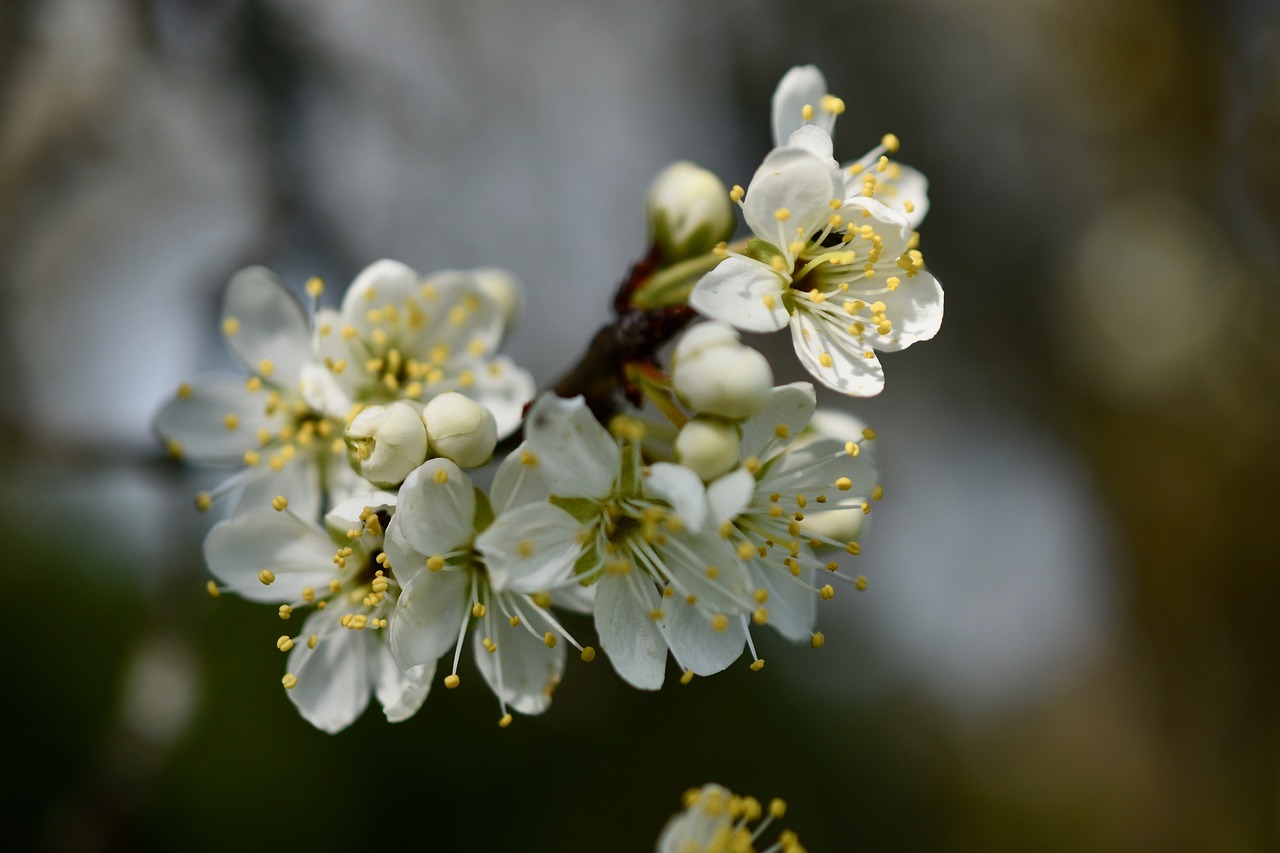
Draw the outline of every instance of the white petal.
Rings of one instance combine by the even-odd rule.
[[[391,654],[388,644],[380,642],[373,656],[376,669],[374,695],[381,705],[389,723],[403,722],[415,715],[427,698],[436,669],[435,662],[401,670]]]
[[[745,630],[740,617],[730,617],[724,631],[716,631],[712,626],[712,614],[698,606],[689,605],[685,599],[678,595],[664,601],[665,618],[662,625],[664,635],[679,666],[702,676],[709,675],[722,671],[741,655],[745,640]]]
[[[828,499],[822,509],[839,509],[851,506],[859,506],[872,492],[880,480],[874,449],[869,443],[863,442],[859,455],[852,457],[843,452],[846,441],[860,439],[858,435],[850,433],[846,439],[824,438],[813,441],[787,453],[769,473],[768,477],[761,484],[761,490],[776,491],[823,489]],[[839,478],[847,478],[853,484],[848,490],[830,489]],[[810,462],[825,457],[828,461],[819,468],[808,467]]]
[[[794,260],[795,255],[787,247],[799,237],[804,239],[812,235],[833,213],[831,200],[844,198],[844,186],[838,167],[804,147],[784,147],[775,149],[769,153],[753,177],[743,202],[743,216],[755,235],[783,251],[788,261]]]
[[[299,457],[277,471],[267,464],[247,472],[239,494],[232,499],[229,515],[236,515],[255,510],[263,511],[272,508],[272,500],[281,494],[287,498],[289,508],[293,514],[306,521],[319,525],[321,521],[320,515],[321,499],[319,467],[304,457]],[[346,467],[345,460],[341,460],[342,467]]]
[[[729,257],[708,273],[695,285],[690,295],[689,304],[703,315],[725,322],[742,329],[755,332],[770,332],[779,330],[787,324],[789,315],[783,303],[782,294],[789,285],[787,279],[771,267],[758,261],[741,257]]]
[[[824,95],[828,93],[826,80],[821,71],[814,65],[792,67],[780,81],[772,97],[771,112],[774,146],[783,145],[793,132],[805,124],[803,113],[806,104],[814,109],[814,118],[823,122],[828,133],[833,129],[835,116],[819,108]]]
[[[311,408],[335,418],[345,418],[352,408],[354,402],[348,390],[343,387],[332,372],[319,364],[308,362],[301,367],[299,386],[302,398]]]
[[[494,513],[500,514],[523,504],[544,501],[550,496],[550,490],[541,474],[541,465],[536,456],[528,453],[528,443],[522,443],[503,460],[496,473],[489,494]]]
[[[793,132],[786,142],[786,146],[805,148],[829,163],[831,168],[838,169],[839,165],[835,160],[833,154],[833,143],[829,130],[814,124],[809,124],[802,127]]]
[[[680,595],[696,595],[700,606],[710,613],[721,612],[730,615],[749,611],[753,606],[749,576],[745,565],[739,560],[730,544],[716,530],[693,534],[685,532],[667,534],[668,544],[659,551],[668,575]]]
[[[780,431],[788,436],[799,436],[812,418],[816,405],[816,396],[812,384],[805,382],[798,382],[776,387],[771,391],[769,403],[763,411],[745,421],[742,426],[741,452],[744,458],[755,457],[765,461],[771,454],[766,451],[770,445],[778,443]],[[779,425],[786,428],[779,431]]]
[[[606,574],[596,585],[596,599],[594,619],[601,645],[618,674],[626,681],[638,689],[655,690],[661,688],[665,677],[667,645],[660,629],[650,614],[661,604],[659,595],[649,580],[632,571],[624,574]]]
[[[526,426],[526,442],[538,457],[544,479],[553,493],[561,496],[603,499],[611,493],[620,471],[620,458],[618,444],[595,418],[581,396],[570,399],[563,399],[548,393],[541,396],[530,411]]]
[[[300,521],[289,512],[249,511],[219,523],[211,529],[204,543],[205,558],[210,571],[217,580],[238,594],[253,601],[277,603],[294,603],[301,599],[305,587],[325,587],[337,575],[332,560],[337,547],[325,533]],[[263,568],[272,571],[276,580],[265,586],[258,577]]]
[[[343,299],[341,313],[343,322],[359,330],[368,330],[367,312],[389,304],[399,307],[406,299],[415,296],[421,280],[415,270],[395,260],[383,259],[370,264],[359,273],[348,289]]]
[[[721,522],[734,520],[750,503],[756,487],[756,481],[753,475],[743,467],[719,478],[707,487],[707,500],[711,524],[718,527]]]
[[[299,303],[272,272],[262,267],[251,267],[235,273],[228,286],[223,306],[224,332],[230,319],[238,328],[228,338],[230,348],[246,369],[281,387],[293,390],[298,382],[302,365],[311,355],[311,335],[307,319]]]
[[[458,637],[461,621],[469,616],[471,602],[469,598],[470,576],[467,570],[447,569],[433,572],[429,570],[418,572],[402,587],[389,628],[391,651],[398,665],[403,668],[431,663],[454,647]]]
[[[461,271],[445,271],[434,274],[423,283],[412,303],[425,313],[426,320],[414,335],[405,340],[406,355],[413,354],[425,361],[430,357],[432,348],[440,344],[447,344],[451,358],[444,367],[447,374],[454,375],[465,365],[460,363],[490,356],[501,341],[504,328],[504,321],[501,309],[489,296],[473,274]]]
[[[563,585],[572,580],[574,564],[584,548],[579,538],[584,526],[568,512],[549,502],[526,504],[499,516],[475,541],[489,571],[491,582],[496,590],[510,589],[530,593],[546,591]]]
[[[794,577],[781,566],[773,565],[762,566],[759,560],[750,563],[753,583],[769,592],[765,606],[769,615],[767,624],[788,640],[800,642],[810,639],[817,619],[817,595],[803,585],[801,581],[812,586],[814,582],[814,569],[803,568],[800,577]]]
[[[883,389],[884,379],[882,367],[872,348],[848,335],[844,329],[827,323],[816,323],[808,312],[802,310],[793,315],[791,323],[793,343],[802,364],[811,375],[827,387],[848,395],[863,397],[876,395]]]
[[[312,341],[314,356],[313,363],[324,365],[324,371],[329,374],[327,381],[305,368],[300,375],[303,397],[310,405],[335,417],[345,418],[350,410],[350,403],[342,407],[343,398],[354,401],[367,374],[361,367],[371,354],[357,336],[349,337],[343,333],[347,325],[337,311],[327,308],[316,311]],[[331,364],[336,370],[329,370]]]
[[[472,480],[454,463],[444,458],[433,458],[413,471],[400,488],[396,515],[403,538],[417,551],[426,556],[443,555],[466,546],[474,535],[476,500]]]
[[[370,644],[373,638],[363,631],[349,630],[336,625],[337,616],[318,610],[305,621],[302,631],[303,635],[316,634],[322,637],[314,650],[308,648],[306,643],[296,643],[288,657],[287,670],[299,680],[287,694],[304,718],[315,727],[330,734],[338,733],[357,719],[368,704],[370,695]]]
[[[919,228],[929,209],[928,180],[920,171],[906,165],[895,163],[900,172],[898,177],[886,181],[886,186],[877,193],[877,198],[895,210],[904,210],[913,229]],[[906,202],[911,202],[911,212],[906,212]]]
[[[515,432],[523,421],[524,408],[533,398],[536,392],[536,384],[528,371],[515,365],[510,358],[498,357],[486,362],[478,362],[472,370],[473,382],[467,386],[457,388],[460,392],[486,406],[494,414],[499,440]]]
[[[541,639],[532,635],[523,626],[509,627],[505,621],[497,620],[501,627],[491,639],[499,646],[495,652],[486,651],[481,641],[486,635],[482,626],[478,626],[474,634],[473,642],[476,664],[493,693],[518,713],[533,715],[542,713],[550,706],[552,694],[562,678],[566,655],[566,644],[559,642],[555,648],[548,648]]]
[[[397,503],[397,494],[381,490],[369,491],[367,482],[363,493],[345,498],[332,507],[325,517],[325,527],[340,537],[344,535],[346,531],[360,527],[362,523],[361,516],[366,508],[375,512],[384,511],[394,511]]]
[[[652,465],[642,471],[643,489],[647,496],[661,498],[671,505],[684,527],[692,532],[699,532],[705,523],[708,512],[706,490],[698,475],[685,466],[671,463],[660,462]]]
[[[265,392],[249,392],[244,378],[230,374],[211,374],[194,379],[164,406],[155,418],[154,429],[165,442],[175,442],[183,457],[197,462],[241,462],[245,452],[260,447],[257,432],[262,427],[275,432],[282,423],[280,416],[268,417],[265,412],[266,400]]]
[[[900,275],[901,284],[896,290],[880,294],[877,298],[885,303],[887,316],[893,325],[889,335],[881,335],[872,327],[868,325],[865,339],[876,349],[887,352],[901,350],[915,343],[933,338],[939,329],[942,321],[944,308],[944,294],[938,281],[928,271],[919,271],[913,276]]]

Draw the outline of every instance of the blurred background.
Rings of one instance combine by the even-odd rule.
[[[439,850],[649,850],[684,789],[710,781],[792,805],[786,822],[812,850],[1280,850],[1280,566],[1275,547],[1280,469],[1280,7],[1271,0],[850,0],[806,3],[343,0],[8,0],[0,5],[0,424],[0,511],[12,520],[2,573],[6,743],[0,836],[39,850],[342,848],[385,843]],[[886,492],[856,565],[871,589],[840,594],[821,611],[822,651],[758,637],[767,665],[642,695],[600,663],[571,662],[551,712],[499,731],[496,705],[483,687],[434,692],[417,718],[392,727],[374,710],[336,738],[309,729],[283,695],[272,610],[205,594],[200,541],[211,520],[193,511],[190,496],[217,476],[172,465],[150,437],[149,419],[181,379],[230,364],[217,331],[222,286],[239,266],[264,262],[295,288],[321,274],[335,297],[368,261],[391,256],[423,270],[502,264],[527,284],[526,313],[507,350],[545,384],[572,360],[607,314],[613,286],[644,251],[643,196],[651,176],[673,159],[691,159],[743,185],[769,146],[768,97],[788,66],[815,62],[849,106],[836,131],[837,157],[857,157],[889,130],[903,138],[902,157],[932,179],[922,249],[947,291],[947,318],[936,341],[885,358],[889,389],[880,399],[839,403],[878,428]],[[783,336],[768,340],[783,378],[800,378]]]

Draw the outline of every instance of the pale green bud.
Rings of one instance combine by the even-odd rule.
[[[677,461],[695,472],[704,482],[708,482],[738,466],[740,455],[740,438],[737,426],[719,419],[698,417],[691,420],[681,429],[674,442],[674,454]]]
[[[744,419],[759,412],[767,405],[773,382],[772,367],[761,353],[740,343],[736,330],[726,324],[707,321],[693,327],[682,336],[672,355],[672,372],[674,389],[681,399],[695,411],[735,420]]]
[[[706,254],[718,244],[731,238],[736,226],[735,214],[725,186],[714,174],[687,161],[679,161],[668,166],[656,176],[650,187],[647,202],[651,234],[669,263]]]
[[[347,427],[344,435],[348,450],[348,458],[354,470],[379,488],[391,488],[397,486],[416,468],[426,460],[428,448],[427,434],[417,410],[406,402],[395,402],[388,405],[371,405],[361,410]]]
[[[446,392],[428,401],[420,418],[425,425],[431,449],[435,455],[448,459],[463,468],[475,468],[486,464],[492,456],[497,440],[497,430],[495,418],[488,408],[457,392]]]

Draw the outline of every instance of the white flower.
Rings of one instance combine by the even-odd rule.
[[[682,465],[690,469],[704,481],[709,481],[737,467],[740,460],[740,446],[738,430],[734,424],[712,417],[697,417],[689,421],[680,429],[673,446],[675,458]]]
[[[694,286],[689,303],[703,314],[752,332],[776,331],[790,324],[795,349],[806,369],[829,388],[856,396],[871,396],[883,389],[883,375],[875,350],[894,351],[934,336],[942,319],[942,291],[936,280],[923,269],[923,257],[908,245],[911,238],[909,221],[872,198],[860,196],[846,199],[837,166],[810,148],[794,144],[772,150],[758,170],[742,202],[744,217],[756,236],[744,254],[732,253]]]
[[[703,529],[708,512],[702,483],[690,469],[666,462],[644,467],[635,436],[621,445],[596,421],[582,399],[565,400],[546,394],[535,403],[526,422],[526,454],[552,497],[551,502],[531,502],[503,512],[476,542],[495,583],[522,572],[544,579],[547,588],[593,582],[595,623],[601,644],[619,675],[637,688],[658,689],[663,682],[668,649],[686,673],[704,675],[721,671],[740,655],[746,635],[739,616],[752,608],[747,571],[725,539]]]
[[[435,397],[424,407],[421,418],[424,423],[432,452],[438,456],[446,458],[465,468],[475,468],[486,464],[492,456],[497,440],[497,428],[493,414],[488,408],[456,392],[446,392]]]
[[[432,661],[402,670],[394,661],[385,635],[400,586],[383,568],[383,525],[397,498],[385,491],[345,500],[325,516],[325,530],[293,513],[282,496],[275,499],[276,511],[249,511],[213,526],[203,548],[211,573],[226,589],[251,600],[279,605],[279,616],[288,622],[303,608],[314,607],[297,635],[281,635],[276,648],[289,653],[283,684],[304,719],[323,731],[335,733],[354,723],[374,695],[391,723],[411,717],[426,699],[435,667]]]
[[[812,518],[845,521],[851,513],[863,518],[881,494],[873,450],[874,433],[849,416],[821,418],[821,426],[839,431],[836,435],[804,431],[814,416],[814,391],[807,382],[775,387],[768,409],[743,424],[742,451],[745,466],[713,482],[707,489],[711,517],[748,565],[758,605],[751,618],[758,625],[768,624],[788,639],[822,645],[821,635],[814,633],[817,598],[830,599],[835,591],[829,583],[818,584],[818,576],[825,573],[860,586],[863,582],[840,574],[838,561],[820,558],[814,549],[833,548],[855,555],[861,551],[857,540],[835,538],[820,525],[805,525]],[[848,523],[831,525],[840,533],[848,528]]]
[[[499,575],[485,569],[473,547],[477,529],[492,517],[486,500],[480,498],[466,474],[453,462],[437,457],[412,473],[401,488],[396,512],[388,526],[386,544],[387,560],[402,587],[391,629],[391,649],[402,667],[429,665],[453,648],[453,667],[444,684],[452,689],[461,682],[456,670],[468,628],[472,628],[475,659],[483,677],[499,700],[503,727],[512,722],[508,708],[528,715],[545,712],[564,671],[565,649],[560,637],[580,650],[586,661],[594,657],[594,650],[580,645],[551,614],[547,578],[532,567]],[[509,470],[495,484],[494,500],[504,503],[513,497],[519,473]],[[544,536],[537,538],[537,548],[568,554],[578,547],[576,540],[560,541]],[[512,456],[514,466],[520,467],[520,456]]]
[[[684,811],[670,818],[657,843],[657,853],[755,853],[757,842],[772,823],[786,814],[786,804],[780,799],[771,800],[766,810],[756,798],[739,796],[719,785],[708,784],[699,789],[691,789],[684,794]],[[805,853],[795,833],[785,830],[780,833],[776,842],[765,849],[765,853]],[[759,820],[757,827],[750,826]]]
[[[397,401],[386,406],[372,405],[361,410],[346,428],[345,435],[349,451],[349,460],[364,478],[380,488],[392,488],[397,486],[416,468],[426,460],[428,448],[427,430],[418,411],[409,404]]]
[[[505,327],[503,312],[489,296],[489,272],[480,276],[456,271],[437,273],[424,281],[409,266],[383,259],[362,270],[345,295],[340,312],[328,308],[317,312],[315,341],[322,365],[311,366],[303,375],[306,397],[314,407],[339,417],[347,415],[352,405],[407,400],[422,403],[446,391],[458,391],[492,410],[500,437],[509,434],[519,425],[524,404],[533,397],[534,385],[530,375],[504,357],[494,357]]]
[[[755,414],[766,404],[773,381],[772,369],[762,354],[740,342],[738,334],[731,326],[716,322],[704,322],[693,326],[681,336],[673,351],[671,365],[673,387],[680,399],[696,411],[735,420]]]
[[[259,266],[239,271],[229,282],[223,304],[222,329],[233,355],[248,375],[210,374],[183,384],[156,416],[154,428],[173,456],[198,463],[245,466],[246,470],[197,500],[200,509],[208,509],[215,497],[234,494],[233,507],[266,507],[271,497],[282,492],[292,496],[296,513],[318,522],[322,504],[321,482],[326,483],[330,498],[348,495],[358,481],[345,462],[341,422],[309,406],[298,391],[301,378],[312,366],[311,327],[302,307],[271,272]]]

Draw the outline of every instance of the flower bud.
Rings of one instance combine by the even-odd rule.
[[[366,479],[381,488],[390,488],[398,485],[416,468],[426,460],[428,447],[427,434],[417,410],[406,402],[395,402],[385,406],[374,404],[363,409],[352,419],[345,432],[349,460],[353,468]]]
[[[808,535],[824,537],[841,542],[857,541],[862,536],[868,516],[861,508],[849,508],[806,513],[804,518],[800,523],[801,530]]]
[[[491,457],[497,441],[497,430],[495,418],[488,408],[457,392],[446,392],[430,400],[423,410],[421,419],[425,424],[431,450],[438,456],[448,459],[463,468],[474,468],[484,465]]]
[[[523,296],[521,284],[512,273],[502,268],[489,267],[474,269],[471,273],[479,287],[490,299],[502,314],[505,332],[510,332],[520,314],[523,306]]]
[[[740,457],[740,438],[737,426],[715,418],[699,418],[691,420],[681,429],[674,442],[675,458],[679,463],[692,470],[706,483],[734,469],[738,464]]]
[[[740,343],[737,331],[724,323],[708,322],[697,325],[686,332],[677,345],[672,357],[673,385],[680,398],[696,411],[736,420],[748,417],[762,410],[768,402],[773,380],[770,364],[761,353]]]
[[[714,174],[687,161],[681,161],[672,164],[658,174],[651,185],[647,201],[651,234],[669,263],[708,253],[719,243],[732,237],[736,224],[727,188]]]

